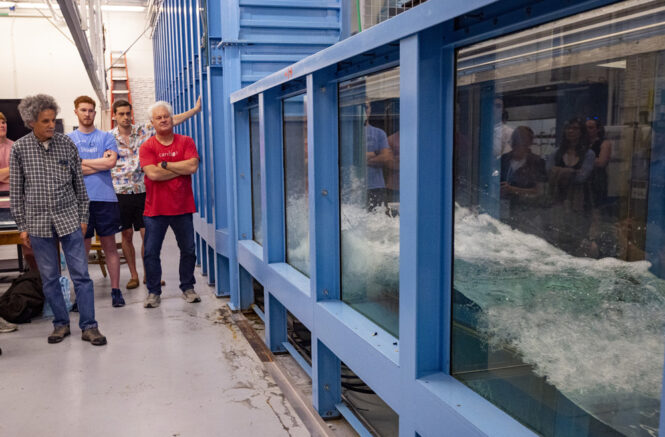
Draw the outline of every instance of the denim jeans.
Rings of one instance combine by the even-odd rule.
[[[174,232],[180,252],[179,270],[180,282],[180,288],[183,292],[189,289],[193,289],[195,283],[194,272],[196,259],[192,213],[174,216],[144,216],[145,228],[144,253],[144,262],[148,292],[159,295],[161,294],[161,282],[162,272],[160,254],[166,232],[169,226]]]
[[[84,330],[96,327],[94,304],[94,292],[93,283],[89,276],[88,271],[87,255],[85,251],[83,236],[80,229],[70,234],[59,237],[60,242],[74,287],[79,311],[79,327]],[[42,280],[44,296],[53,310],[54,316],[53,325],[57,327],[69,324],[69,314],[62,294],[59,280],[60,276],[60,259],[56,244],[58,237],[41,238],[43,237],[30,236],[30,240]]]

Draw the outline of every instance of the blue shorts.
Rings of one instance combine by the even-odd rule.
[[[89,208],[89,218],[87,231],[84,238],[92,238],[96,232],[100,237],[114,235],[120,231],[121,226],[118,202],[90,201]]]

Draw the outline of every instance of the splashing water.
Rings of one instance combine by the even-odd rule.
[[[456,205],[455,218],[455,244],[454,287],[482,308],[478,329],[492,348],[511,347],[519,351],[524,362],[532,365],[535,373],[543,377],[578,405],[593,414],[612,405],[621,407],[639,403],[658,407],[661,391],[664,353],[665,281],[650,273],[648,261],[627,262],[611,258],[598,260],[574,257],[539,238],[513,229],[486,214],[478,214]],[[639,435],[629,431],[618,425],[628,435]]]
[[[361,293],[388,292],[397,296],[399,281],[399,217],[390,217],[380,208],[368,213],[364,203],[364,193],[362,185],[355,183],[352,196],[343,198],[340,215],[342,236],[342,269],[344,277],[344,296],[350,298]],[[308,273],[310,268],[309,249],[309,222],[306,196],[295,196],[287,199],[288,218],[287,225],[289,240],[289,263]]]

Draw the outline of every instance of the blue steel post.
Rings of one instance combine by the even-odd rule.
[[[252,218],[252,180],[250,150],[249,119],[249,111],[244,104],[237,104],[234,108],[234,142],[236,149],[236,156],[237,198],[236,202],[237,220],[237,234],[239,239],[248,240],[253,239]],[[247,308],[253,303],[254,299],[252,276],[243,268],[239,266],[237,270],[232,265],[230,271],[237,271],[237,286],[231,289],[231,309]]]
[[[211,241],[208,230],[208,223],[212,223],[212,217],[209,216],[207,212],[210,203],[208,193],[209,184],[207,183],[211,175],[210,170],[213,157],[207,153],[206,143],[198,141],[197,147],[201,160],[198,171],[199,175],[193,179],[200,182],[197,187],[199,196],[198,210],[200,217],[198,221],[198,225],[207,239],[206,241],[208,249],[207,262],[208,260],[208,284],[213,284],[215,281],[215,268],[214,241]],[[193,77],[195,50],[193,46],[194,31],[192,25],[191,0],[184,0],[186,5],[186,14],[183,18],[184,26],[186,30],[186,36],[183,40],[186,55],[185,72],[186,72],[187,92],[185,98],[185,111],[193,107],[197,98],[194,88],[195,81]],[[191,119],[187,121],[187,128],[191,137],[197,138],[196,119]]]
[[[452,100],[445,100],[444,88],[454,86],[452,71],[442,71],[443,65],[450,67],[450,63],[441,60],[441,48],[436,44],[443,39],[443,30],[439,27],[400,40],[400,174],[404,176],[400,181],[400,259],[399,344],[402,384],[407,387],[409,382],[427,373],[442,371],[442,349],[449,347],[449,338],[443,337],[443,308],[450,308],[440,290],[444,268],[442,261],[444,236],[442,222],[450,223],[449,216],[452,212],[443,201],[451,186],[443,169],[451,150],[448,138],[452,139]],[[415,435],[417,421],[412,406],[417,405],[417,399],[405,399],[400,416],[400,435]]]
[[[249,309],[254,301],[253,282],[253,277],[246,269],[239,265],[238,280],[238,292],[237,294],[232,291],[229,306],[233,311],[244,309]]]
[[[179,112],[181,108],[180,101],[180,68],[179,61],[180,63],[179,54],[179,34],[178,17],[179,11],[178,4],[178,0],[172,0],[171,17],[172,26],[171,43],[171,54],[173,61],[173,74],[171,86],[172,104],[176,111]]]
[[[312,366],[312,389],[313,403],[314,407],[322,417],[327,418],[337,417],[340,416],[335,406],[341,401],[341,385],[340,376],[341,362],[331,350],[313,335],[311,339],[312,355],[313,361],[318,364]]]
[[[310,274],[310,300],[313,307],[317,301],[336,300],[340,299],[339,208],[339,177],[337,169],[338,155],[338,118],[337,87],[333,74],[325,70],[307,76],[307,92],[308,104],[307,108],[308,134],[308,163],[310,218],[310,255],[312,268]],[[318,343],[317,353],[312,352],[312,387],[318,388],[312,392],[313,403],[321,415],[325,417],[337,416],[335,405],[341,401],[341,369],[339,359],[312,335],[312,349]]]
[[[183,58],[183,48],[182,41],[183,37],[182,24],[182,0],[174,0],[175,11],[174,22],[175,29],[174,40],[175,40],[176,60],[176,81],[175,85],[176,99],[176,105],[175,103],[176,112],[179,113],[183,111],[184,106],[183,102],[184,92]],[[180,125],[176,128],[179,133],[182,133],[182,127]]]
[[[336,163],[338,162],[337,87],[333,74],[325,70],[307,76],[307,94],[308,102],[307,109],[308,131],[308,172],[309,196],[310,256],[312,268],[310,274],[310,291],[313,302],[340,299],[339,206],[339,177]]]
[[[200,41],[202,37],[201,22],[201,15],[207,12],[201,10],[201,5],[198,0],[195,0],[196,10],[196,35],[193,37],[197,47],[196,51],[198,55],[196,64],[197,66],[197,76],[199,88],[199,93],[202,97],[202,111],[200,116],[195,121],[198,125],[199,135],[197,139],[197,144],[208,144],[205,132],[205,128],[207,124],[207,111],[209,99],[204,95],[203,91],[205,88],[205,71],[202,66],[205,60],[200,46]],[[197,266],[201,266],[201,257],[200,253],[201,239],[200,234],[196,232]],[[198,182],[200,175],[197,173],[194,177],[194,181]]]
[[[267,345],[272,352],[284,352],[285,350],[283,343],[287,341],[287,309],[268,291],[264,291],[265,301],[265,340]]]
[[[196,81],[197,67],[195,63],[197,48],[194,46],[197,40],[197,36],[193,21],[194,12],[193,9],[193,0],[185,0],[186,15],[184,17],[184,25],[187,30],[184,42],[186,49],[187,56],[185,68],[188,85],[186,99],[185,110],[189,110],[194,106],[198,94],[196,89],[197,79]],[[209,200],[205,194],[205,184],[202,184],[206,177],[203,167],[208,158],[205,153],[205,143],[202,143],[198,135],[198,126],[200,115],[189,119],[186,123],[186,127],[189,136],[194,139],[200,158],[200,163],[197,172],[193,177],[194,186],[196,187],[195,198],[199,217],[195,216],[196,225],[201,221],[196,219],[206,216],[205,212]]]
[[[250,135],[249,108],[242,104],[237,104],[233,106],[234,118],[234,129],[235,161],[236,187],[237,197],[236,201],[237,223],[238,240],[253,240],[252,217],[252,176],[250,146]]]
[[[261,161],[262,174],[265,175],[262,185],[265,202],[264,216],[265,218],[264,259],[270,262],[284,262],[284,221],[283,158],[282,123],[281,100],[273,93],[268,92],[262,94],[259,99],[259,114],[262,121],[260,125]],[[264,292],[266,297],[265,326],[266,326],[265,339],[267,344],[272,351],[284,351],[283,343],[286,339],[286,309],[272,294],[270,289],[266,286]]]
[[[218,195],[218,185],[224,182],[223,175],[224,171],[212,172],[212,165],[214,161],[215,168],[222,169],[226,168],[224,162],[219,160],[223,146],[220,130],[223,126],[223,115],[228,103],[215,97],[222,94],[223,72],[221,57],[222,18],[221,1],[206,2],[208,34],[206,43],[208,55],[207,60],[207,75],[208,117],[208,136],[207,140],[212,153],[207,154],[212,159],[204,164],[211,172],[206,183],[206,192],[214,195],[216,207],[226,203],[224,199]],[[217,256],[215,252],[209,252],[206,246],[205,260],[202,259],[202,269],[208,274],[214,267]],[[221,220],[219,215],[215,214],[214,222],[217,229],[225,227],[225,222]],[[201,226],[208,229],[207,221],[201,220]],[[215,243],[214,247],[218,251],[222,249]],[[214,255],[211,260],[209,255]],[[206,239],[210,237],[206,233]]]
[[[259,95],[260,141],[262,185],[262,202],[264,238],[263,253],[264,263],[284,262],[284,224],[283,159],[281,103],[274,90],[269,90]]]
[[[230,94],[241,87],[241,64],[239,42],[240,13],[238,0],[225,0],[222,18],[223,66],[224,75],[222,93],[225,111],[223,115],[223,154],[225,184],[215,188],[217,197],[225,200],[216,205],[216,217],[226,216],[225,226],[229,242],[226,249],[226,260],[218,265],[220,277],[228,278],[228,283],[224,285],[230,290],[238,291],[237,246],[238,241],[235,196],[235,149],[233,141],[233,112],[229,104]],[[215,162],[220,162],[217,158]]]

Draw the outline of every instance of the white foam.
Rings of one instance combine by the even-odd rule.
[[[546,379],[579,405],[588,408],[599,399],[609,402],[630,396],[660,399],[665,348],[663,325],[665,320],[665,281],[650,273],[648,261],[626,262],[611,258],[597,260],[571,256],[537,237],[517,231],[487,215],[456,206],[454,238],[455,246],[455,288],[482,308],[479,323],[492,348],[509,347],[518,351],[523,361],[533,366],[535,372]]]

